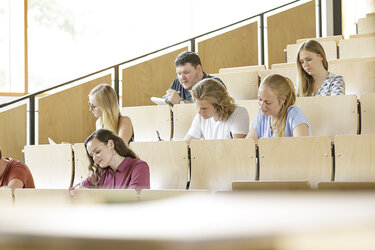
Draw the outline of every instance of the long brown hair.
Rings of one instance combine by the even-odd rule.
[[[96,164],[94,162],[93,158],[89,154],[87,150],[87,145],[91,140],[96,139],[105,144],[107,144],[109,140],[112,140],[114,144],[114,149],[120,156],[133,158],[138,159],[138,156],[124,143],[123,139],[113,132],[109,130],[105,129],[99,129],[94,132],[85,140],[84,144],[85,148],[90,160],[89,167],[88,165],[89,173],[89,182],[97,188],[99,184],[101,179],[101,174],[103,170]]]
[[[296,99],[295,88],[294,90],[293,82],[287,77],[277,74],[271,74],[264,79],[261,83],[259,88],[264,87],[269,87],[272,91],[277,97],[280,102],[284,97],[286,98],[277,116],[277,120],[275,124],[276,134],[277,137],[281,137],[285,136],[285,128],[286,124],[287,112],[288,108],[295,103]]]
[[[320,43],[314,40],[309,40],[305,42],[299,47],[299,49],[297,54],[297,58],[298,80],[298,87],[297,91],[298,96],[311,96],[313,92],[313,77],[306,72],[303,68],[301,64],[299,56],[301,51],[304,50],[320,55],[322,58],[323,67],[327,70],[328,70],[328,63],[325,52],[323,48]]]
[[[211,103],[214,107],[217,112],[219,120],[223,121],[227,121],[232,113],[233,113],[236,107],[234,99],[230,97],[228,92],[223,85],[219,81],[212,78],[207,78],[202,80],[195,85],[192,90],[192,95],[195,100],[205,100]]]

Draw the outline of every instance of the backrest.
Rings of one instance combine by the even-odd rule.
[[[132,189],[78,189],[74,190],[72,200],[75,204],[93,204],[97,203],[101,204],[106,203],[117,203],[136,202],[138,199],[138,195],[136,190]]]
[[[358,34],[363,34],[375,32],[375,15],[370,15],[363,18],[359,18],[358,21],[357,26],[358,30]]]
[[[333,169],[330,138],[325,136],[319,137],[289,137],[267,138],[260,138],[258,142],[259,152],[259,180],[295,180],[310,181],[313,188],[317,188],[317,183],[321,181],[331,181]]]
[[[326,54],[327,61],[328,60],[337,59],[337,43],[333,40],[329,40],[331,41],[319,41],[319,42],[322,46]],[[302,44],[288,44],[287,47],[287,62],[290,63],[296,63],[296,61],[298,50],[301,45]]]
[[[67,189],[33,189],[28,188],[24,189],[15,189],[15,206],[19,207],[26,206],[39,206],[43,205],[52,206],[58,206],[71,204],[70,191]]]
[[[171,189],[158,190],[146,189],[142,189],[140,195],[140,201],[158,200],[162,199],[166,199],[180,196],[193,195],[209,195],[208,191],[202,190],[191,190]]]
[[[171,136],[172,128],[171,113],[169,105],[153,105],[149,106],[123,107],[122,112],[126,115],[130,117],[133,125],[134,133],[134,141],[157,141],[158,139],[156,132],[156,130],[159,131],[160,135],[163,140],[170,140]]]
[[[151,189],[186,189],[188,178],[189,164],[187,143],[183,141],[159,141],[157,142],[131,142],[130,147],[140,158],[148,163],[150,170],[150,183]]]
[[[370,134],[368,135],[356,135],[336,136],[334,141],[335,149],[335,181],[375,181],[375,156],[374,152],[375,144],[375,134]]]
[[[24,150],[25,163],[29,167],[33,177],[36,188],[60,189],[71,187],[73,178],[73,157],[72,146],[69,144],[57,144],[55,145],[25,145]]]
[[[320,182],[318,185],[318,190],[337,191],[366,191],[371,190],[371,191],[375,190],[375,182],[342,182],[332,181],[330,182]]]
[[[78,184],[80,183],[88,177],[89,173],[89,168],[90,160],[85,148],[84,143],[76,143],[72,145],[72,146],[74,154],[74,174],[73,187]]]
[[[344,77],[345,85],[345,94],[354,94],[359,97],[364,94],[369,93],[375,92],[375,57],[364,57],[362,58],[344,59],[334,60],[329,62],[329,71]]]
[[[222,140],[192,140],[191,145],[191,174],[190,189],[226,190],[231,190],[232,181],[239,180],[255,180],[256,176],[256,153],[255,144],[252,139],[226,139]]]
[[[362,57],[375,56],[375,36],[370,36],[368,37],[363,37],[350,39],[340,40],[339,45],[339,57],[340,59],[349,58]]]
[[[279,181],[275,180],[277,181],[236,181],[232,182],[232,190],[235,191],[268,191],[273,190],[271,191],[293,190],[309,190],[311,189],[311,185],[309,181]]]
[[[194,118],[197,113],[197,109],[195,104],[194,103],[191,103],[187,104],[178,104],[174,105],[172,110],[173,114],[173,140],[183,140],[191,126],[192,122]]]
[[[0,207],[3,207],[8,206],[8,207],[13,205],[13,201],[12,192],[10,188],[6,188],[2,187],[4,188],[0,188]]]
[[[358,128],[358,118],[357,97],[354,95],[343,95],[339,96],[326,96],[304,97],[298,97],[295,104],[302,109],[309,123],[311,131],[313,136],[330,136],[333,141],[334,135],[350,134],[357,134]]]
[[[219,73],[219,77],[224,83],[231,97],[237,100],[256,99],[258,90],[259,81],[259,77],[256,71],[250,72],[233,72]]]
[[[279,74],[283,76],[288,77],[293,83],[296,87],[297,79],[297,67],[294,67],[292,63],[291,66],[290,64],[291,67],[272,68],[273,69],[263,70],[258,72],[261,79],[260,78],[260,82],[267,76],[271,74]]]
[[[362,95],[360,100],[361,108],[361,134],[375,134],[375,93],[369,93],[371,94],[366,94]]]
[[[249,116],[249,127],[250,129],[252,125],[252,121],[255,120],[256,117],[258,113],[259,109],[259,104],[258,100],[239,100],[235,103],[246,108],[248,112]]]
[[[307,38],[299,39],[295,42],[298,44],[300,44],[308,40],[315,40],[319,42],[319,43],[327,41],[333,41],[337,44],[340,42],[338,41],[344,39],[342,35],[336,35],[334,36],[319,37],[313,38]]]
[[[240,67],[224,68],[219,69],[219,73],[221,74],[222,73],[239,72],[246,72],[257,71],[264,70],[266,69],[265,65],[255,65],[251,66],[244,66]]]

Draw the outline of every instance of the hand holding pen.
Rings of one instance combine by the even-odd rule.
[[[164,97],[166,100],[173,104],[179,104],[181,101],[182,100],[180,96],[179,97],[180,91],[177,91],[173,89],[169,89],[166,91],[166,95]]]

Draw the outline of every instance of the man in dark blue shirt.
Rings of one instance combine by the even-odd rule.
[[[220,79],[209,75],[203,72],[201,61],[199,57],[196,53],[188,51],[184,51],[178,55],[175,61],[176,70],[177,76],[174,80],[170,87],[166,92],[166,101],[172,104],[176,104],[188,102],[193,102],[190,92],[193,86],[201,80],[205,78],[213,78],[222,82]]]

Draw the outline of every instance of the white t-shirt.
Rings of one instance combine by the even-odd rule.
[[[197,114],[194,119],[191,126],[187,134],[198,139],[202,138],[205,139],[227,139],[232,138],[231,135],[238,134],[242,134],[247,135],[249,130],[249,117],[246,108],[237,105],[235,110],[232,114],[227,121],[215,121],[213,117],[208,119],[204,119],[201,115]]]

